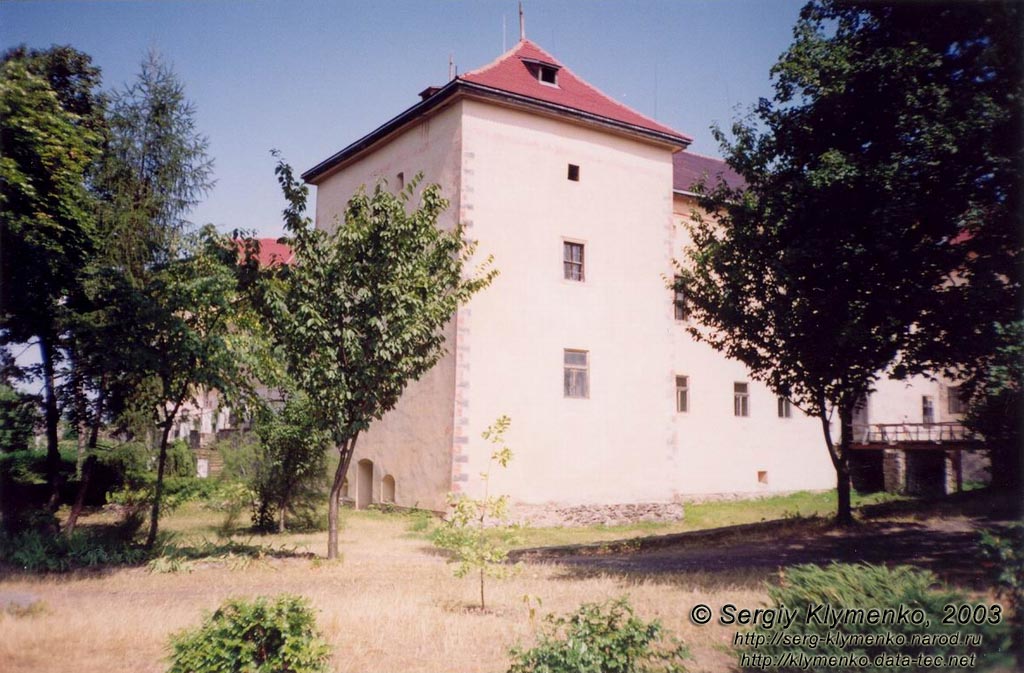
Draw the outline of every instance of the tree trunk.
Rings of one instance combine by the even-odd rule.
[[[69,539],[72,535],[76,526],[78,518],[84,506],[84,502],[91,477],[97,461],[95,455],[91,455],[85,462],[76,500],[73,506],[67,522],[65,526],[65,533]]]
[[[829,419],[827,414],[825,401],[823,397],[818,400],[819,416],[830,457],[837,475],[837,511],[835,521],[838,526],[845,527],[853,524],[850,476],[848,460],[849,448],[852,438],[852,407],[840,407],[840,423],[841,429],[840,444],[837,448],[832,437]]]
[[[286,521],[287,499],[282,498],[279,504],[278,533],[282,533],[286,532]]]
[[[836,465],[838,501],[836,521],[837,525],[845,527],[853,524],[851,497],[851,483],[849,465],[849,454],[853,436],[852,419],[853,413],[851,409],[841,405],[840,410],[841,434],[840,439],[840,450],[838,464]]]
[[[98,434],[104,411],[107,392],[108,380],[108,376],[105,372],[101,377],[100,381],[99,390],[96,399],[94,413],[92,420],[88,442],[88,449],[96,449],[98,442]]]
[[[151,515],[150,526],[145,545],[145,549],[151,549],[155,543],[158,530],[158,524],[163,487],[163,482],[167,452],[168,440],[170,431],[173,424],[173,416],[165,421],[161,438],[159,455],[158,460],[158,470]]]
[[[328,517],[328,561],[338,558],[338,526],[339,504],[342,487],[354,450],[358,433],[341,442],[339,446],[339,463],[336,470],[330,493]]]
[[[485,581],[484,570],[481,566],[479,579],[480,583],[480,598],[481,610],[485,610],[485,596],[484,592],[485,586]]]
[[[53,346],[47,339],[41,338],[39,344],[43,370],[44,403],[47,446],[47,476],[50,488],[49,510],[54,513],[59,506],[60,484],[60,460],[58,430],[59,416],[55,386],[55,368]]]

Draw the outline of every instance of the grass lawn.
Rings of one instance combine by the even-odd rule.
[[[526,528],[523,532],[523,547],[537,547],[609,541],[706,529],[780,519],[819,516],[827,517],[834,515],[836,506],[836,492],[812,492],[804,491],[787,495],[745,500],[717,501],[686,505],[684,519],[676,522],[646,522],[628,525],[561,528]],[[864,495],[853,493],[853,507],[905,499],[900,496],[883,493]]]
[[[475,610],[478,589],[474,578],[458,579],[426,538],[429,521],[420,514],[346,512],[341,540],[342,561],[329,563],[319,558],[265,558],[235,562],[199,562],[178,573],[154,573],[143,567],[37,576],[13,573],[0,577],[0,594],[29,594],[42,600],[41,609],[20,615],[0,613],[0,670],[7,672],[146,673],[166,670],[167,640],[170,633],[199,624],[203,611],[215,609],[225,598],[292,593],[309,597],[318,612],[318,622],[333,651],[333,671],[500,671],[508,668],[508,646],[533,639],[539,620],[530,618],[531,605],[539,614],[572,612],[579,604],[627,595],[643,619],[661,618],[667,630],[686,641],[695,655],[692,671],[732,671],[737,662],[728,645],[735,630],[720,625],[694,626],[687,617],[695,603],[760,607],[766,600],[763,582],[776,574],[768,569],[636,574],[625,572],[582,573],[563,566],[527,562],[512,579],[488,582],[488,611]],[[527,546],[596,541],[831,512],[835,494],[802,494],[754,501],[711,503],[687,507],[687,521],[671,524],[575,529],[538,529],[527,531]],[[182,544],[215,537],[223,516],[190,504],[167,518],[163,530],[174,531]],[[239,530],[233,540],[326,555],[325,532],[254,536]],[[106,515],[94,514],[81,520],[84,526],[103,521]]]

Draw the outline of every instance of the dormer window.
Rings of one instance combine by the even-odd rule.
[[[529,71],[537,78],[538,82],[544,85],[554,87],[558,87],[558,72],[561,66],[557,64],[528,58],[523,58],[522,60]]]

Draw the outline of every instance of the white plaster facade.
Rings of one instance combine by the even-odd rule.
[[[673,294],[665,286],[686,243],[685,220],[694,206],[690,197],[673,191],[673,157],[686,143],[653,137],[504,99],[475,95],[472,89],[458,90],[435,107],[418,106],[304,176],[317,187],[317,226],[331,227],[357,188],[385,179],[391,187],[421,171],[427,183],[439,183],[451,204],[440,225],[450,228],[458,218],[479,243],[478,257],[493,255],[500,277],[459,311],[448,330],[449,354],[423,379],[412,384],[398,405],[359,440],[349,475],[349,497],[366,501],[356,472],[372,461],[371,501],[381,501],[385,479],[397,505],[442,509],[449,490],[480,494],[490,448],[479,434],[502,413],[513,419],[507,440],[515,455],[508,469],[493,472],[491,492],[508,493],[517,502],[575,504],[668,502],[706,494],[763,493],[834,487],[835,477],[818,421],[794,409],[790,418],[779,418],[776,397],[737,363],[690,338],[674,315]],[[871,422],[920,420],[922,395],[933,395],[939,417],[945,408],[939,384],[922,381],[883,383],[870,403]],[[589,395],[584,399],[565,397],[562,359],[566,348],[589,353]],[[584,281],[564,279],[563,242],[584,244]],[[735,416],[733,385],[748,383],[749,416]],[[687,376],[688,409],[676,410],[676,376]],[[568,164],[579,166],[579,181],[567,179]]]

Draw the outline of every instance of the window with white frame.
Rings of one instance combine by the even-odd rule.
[[[749,416],[749,394],[748,383],[744,382],[734,382],[734,416],[741,417],[745,417]]]
[[[949,414],[962,414],[966,413],[966,404],[964,392],[961,386],[952,386],[947,388],[948,405],[947,408]]]
[[[922,396],[922,422],[925,424],[931,424],[935,422],[935,412],[933,400],[931,396]]]
[[[792,408],[791,402],[787,398],[779,397],[778,400],[778,418],[791,418]]]
[[[565,349],[564,354],[564,398],[589,398],[589,351]]]
[[[688,412],[688,376],[676,376],[676,411],[682,413]]]
[[[558,68],[544,64],[540,64],[537,69],[538,80],[542,83],[554,86],[557,86],[557,82]]]
[[[576,242],[563,241],[563,261],[564,279],[569,280],[583,282],[585,278],[584,269],[584,244]]]
[[[674,277],[673,294],[673,303],[675,320],[684,320],[688,318],[688,313],[685,289],[683,282],[683,277],[678,275]]]

